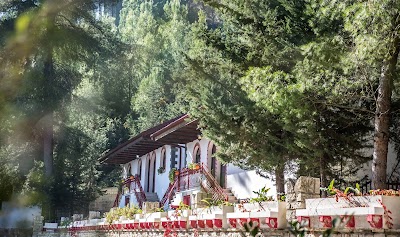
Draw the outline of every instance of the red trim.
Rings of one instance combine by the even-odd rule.
[[[373,229],[374,228],[383,228],[383,216],[381,215],[369,214],[367,217],[367,221]]]

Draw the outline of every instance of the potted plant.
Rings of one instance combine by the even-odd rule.
[[[188,166],[189,169],[196,170],[200,169],[200,165],[197,163],[189,163]]]
[[[270,203],[276,202],[272,196],[267,195],[268,191],[269,193],[270,188],[264,187],[257,191],[252,192],[258,196],[251,198],[246,202],[245,202],[238,206],[244,210],[254,210],[263,211],[268,210]]]
[[[169,172],[169,179],[170,183],[173,183],[175,179],[175,171],[177,171],[177,169],[175,168],[171,168],[171,170]]]
[[[158,174],[164,173],[165,171],[165,167],[160,166],[157,170]]]
[[[208,212],[220,212],[222,213],[231,212],[235,209],[234,208],[233,204],[228,202],[229,201],[221,200],[215,200],[211,198],[207,198],[200,200],[205,204],[205,208],[209,211]]]

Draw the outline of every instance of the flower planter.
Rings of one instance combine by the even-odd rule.
[[[186,210],[181,210],[177,212],[179,213],[173,212],[175,213],[171,216],[176,216],[174,215],[178,214],[178,216],[186,217],[186,218],[190,216],[191,214],[192,216],[192,210],[188,209],[184,209]]]
[[[201,215],[200,213],[198,217],[209,219],[208,224],[208,226],[214,228],[214,226],[222,226],[218,228],[228,228],[229,226],[228,220],[227,218],[227,214],[234,212],[234,206],[213,206],[211,207],[203,210]],[[216,220],[211,223],[210,219],[214,220]]]
[[[331,220],[338,218],[346,219],[341,225],[341,228],[374,229],[387,229],[392,228],[396,229],[400,228],[400,212],[397,211],[400,205],[400,197],[396,196],[387,196],[377,195],[375,196],[353,196],[348,199],[340,198],[336,202],[336,198],[329,198],[307,199],[306,202],[306,209],[302,209],[296,210],[296,215],[299,220],[308,220],[310,228],[329,228]]]
[[[171,229],[172,227],[173,222],[167,217],[164,217],[160,219],[160,224],[159,228],[162,229]]]
[[[148,228],[148,224],[146,219],[139,219],[139,227],[138,225],[139,229],[140,229],[144,230]]]
[[[135,220],[124,220],[123,222],[122,220],[123,229],[130,230],[134,229],[134,226]]]
[[[250,220],[250,212],[234,212],[232,213],[227,213],[227,217],[229,226],[231,228],[241,228],[245,225],[244,224],[249,222]]]
[[[223,220],[225,219],[223,214],[203,214],[205,215],[201,215],[201,219],[205,220],[205,228],[208,229],[217,229],[226,228],[227,226],[228,225],[223,226]]]
[[[189,221],[189,228],[193,228],[194,229],[198,228],[197,221],[197,216],[192,215],[188,217]]]
[[[282,202],[270,201],[272,202],[252,203],[245,203],[242,208],[235,208],[235,213],[228,213],[227,216],[229,227],[234,228],[243,227],[247,223],[251,222],[256,225],[263,229],[267,228],[274,229],[282,229],[286,228],[287,224],[286,215],[286,203]]]
[[[188,225],[188,217],[180,216],[175,217],[171,218],[172,223],[171,224],[173,225],[171,225],[173,229],[187,229]]]
[[[135,220],[138,220],[142,218],[143,214],[135,214],[134,217]]]
[[[165,217],[169,214],[166,212],[153,212],[155,213],[151,213],[143,214],[143,218],[145,219],[149,219],[151,220],[155,218],[159,218],[159,219],[163,217]]]
[[[198,219],[197,222],[198,228],[203,229],[207,228],[206,227],[206,223],[204,219]]]
[[[226,215],[226,213],[230,213],[235,211],[235,207],[233,206],[210,206],[212,207],[202,209],[202,211],[196,213],[203,214],[221,214]]]

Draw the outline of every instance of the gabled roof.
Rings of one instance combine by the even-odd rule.
[[[164,145],[175,145],[188,143],[196,139],[200,133],[197,127],[197,120],[190,120],[188,115],[184,114],[149,129],[141,133],[116,147],[108,152],[98,160],[102,163],[113,164],[125,164],[154,150]]]

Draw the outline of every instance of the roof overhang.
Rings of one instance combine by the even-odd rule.
[[[113,164],[124,164],[129,162],[153,151],[164,145],[172,145],[185,144],[197,139],[200,132],[197,127],[198,127],[197,120],[190,120],[189,116],[185,114],[158,125],[147,130],[132,138],[108,152],[98,160],[102,163]]]
[[[150,136],[152,140],[163,143],[164,144],[171,144],[169,145],[178,144],[185,144],[193,141],[197,139],[200,134],[200,132],[198,129],[198,124],[197,120],[185,120],[175,124],[174,125],[167,128],[162,129],[151,135]]]

